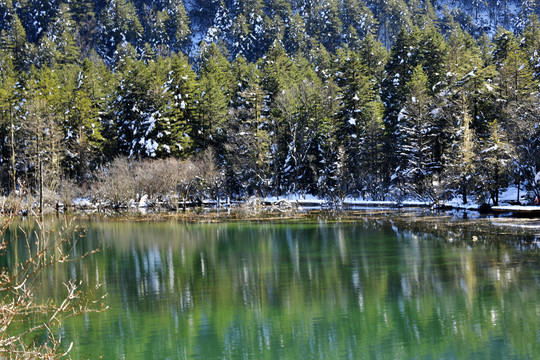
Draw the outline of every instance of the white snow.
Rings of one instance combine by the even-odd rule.
[[[531,212],[540,212],[540,206],[530,206],[510,205],[506,205],[504,206],[496,206],[492,207],[492,210],[497,211],[518,212],[522,212],[526,213]]]
[[[90,198],[76,198],[72,200],[72,204],[76,206],[88,206],[88,207],[92,206],[92,204],[90,200]]]

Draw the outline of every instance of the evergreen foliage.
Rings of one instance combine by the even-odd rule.
[[[158,158],[205,159],[204,163],[216,162],[200,173],[212,174],[202,182],[212,196],[261,196],[302,193],[338,200],[347,195],[375,199],[409,196],[440,201],[459,195],[465,203],[472,200],[497,202],[500,191],[511,184],[531,192],[536,189],[534,178],[540,169],[540,32],[536,6],[530,2],[463,2],[444,2],[388,0],[293,1],[283,0],[202,1],[86,0],[24,1],[0,0],[0,148],[1,186],[6,194],[25,182],[33,191],[56,190],[63,178],[87,185],[98,180],[96,169],[122,154],[132,159]],[[458,11],[452,4],[468,4]]]

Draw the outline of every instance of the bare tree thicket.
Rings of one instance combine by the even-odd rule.
[[[185,160],[181,160],[173,158],[161,159],[131,160],[125,157],[118,157],[107,166],[101,168],[96,176],[97,180],[94,186],[94,201],[103,201],[114,208],[129,206],[130,203],[139,203],[143,200],[146,204],[158,207],[163,207],[171,209],[185,208],[189,204],[198,204],[204,199],[209,198],[218,200],[222,196],[221,189],[223,185],[223,173],[216,167],[214,153],[210,150],[205,152],[200,156]]]

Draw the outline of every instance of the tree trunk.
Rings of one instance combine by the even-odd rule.
[[[521,176],[521,170],[518,175],[517,188],[517,197],[516,201],[517,205],[521,205],[520,200],[520,192]]]
[[[13,190],[14,192],[16,189],[16,166],[14,136],[14,126],[13,122],[12,113],[11,102],[10,104],[10,122],[11,144],[11,163],[12,169],[11,174],[12,178]]]
[[[464,178],[463,187],[462,195],[463,199],[463,204],[467,204],[467,184],[465,179]]]
[[[42,161],[41,156],[40,141],[40,137],[38,134],[37,142],[38,162],[39,172],[38,177],[39,175],[39,212],[41,216],[43,213],[43,182]]]

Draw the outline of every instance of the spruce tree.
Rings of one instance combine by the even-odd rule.
[[[116,116],[115,120],[118,137],[118,147],[122,152],[130,157],[164,157],[170,154],[172,144],[167,141],[170,133],[170,119],[166,113],[167,99],[162,88],[166,81],[166,68],[161,68],[160,63],[153,61],[146,63],[140,61],[128,59],[122,70],[112,106]]]
[[[196,110],[198,98],[196,80],[196,75],[186,57],[180,53],[172,57],[170,61],[170,70],[166,84],[165,90],[169,95],[169,100],[166,108],[167,114],[171,122],[171,154],[181,158],[185,158],[192,153],[193,142],[196,137],[193,131],[196,127]]]
[[[68,4],[61,4],[58,10],[56,18],[52,20],[46,35],[42,39],[40,45],[40,51],[42,59],[41,63],[47,66],[53,67],[57,65],[73,64],[79,61],[80,57],[80,51],[76,43],[75,34],[75,23],[72,16],[71,10]]]
[[[3,185],[7,185],[7,189],[11,191],[15,190],[17,186],[17,158],[19,158],[18,150],[18,144],[16,144],[16,137],[19,137],[17,133],[20,127],[16,113],[17,97],[16,92],[17,74],[9,52],[0,52],[0,135],[4,140],[0,148],[1,162],[4,166],[4,174],[9,175],[9,179],[1,179]]]
[[[410,80],[406,85],[408,95],[403,107],[398,116],[397,135],[399,165],[396,171],[396,179],[400,188],[421,197],[433,197],[432,185],[434,161],[433,144],[435,139],[434,128],[430,114],[430,107],[431,99],[429,95],[427,76],[419,64],[414,70]]]
[[[480,199],[487,203],[490,202],[495,206],[499,206],[499,195],[501,190],[508,186],[515,157],[515,149],[509,141],[504,131],[496,119],[488,124],[489,135],[481,141],[481,148],[477,165],[480,185],[479,191]]]
[[[97,25],[98,33],[98,42],[96,49],[107,64],[112,64],[119,57],[114,53],[120,45],[124,46],[125,42],[136,48],[142,45],[140,40],[143,34],[143,28],[137,15],[136,10],[132,2],[128,0],[107,0],[106,4],[99,16]]]
[[[451,126],[452,136],[450,145],[446,150],[444,155],[445,165],[443,176],[443,184],[445,189],[449,191],[451,195],[461,194],[463,205],[468,203],[469,195],[475,191],[475,175],[477,163],[476,162],[477,152],[476,147],[477,139],[472,128],[472,118],[470,116],[465,92],[461,92],[459,95],[452,113],[452,128]]]
[[[223,145],[225,138],[224,125],[227,118],[228,106],[231,94],[231,81],[230,64],[220,51],[216,44],[212,43],[205,50],[202,55],[202,62],[198,80],[199,84],[197,114],[197,122],[194,128],[194,132],[196,144],[195,147],[202,150],[212,146],[219,155],[223,154]]]
[[[264,100],[265,94],[261,85],[261,73],[254,64],[247,62],[241,55],[232,64],[232,71],[234,79],[232,104],[227,123],[227,141],[225,146],[226,152],[226,165],[229,181],[228,186],[231,193],[238,194],[266,196],[269,190],[269,154],[270,140],[268,132],[269,125],[266,117],[263,112],[265,105]]]
[[[373,196],[373,190],[381,184],[380,171],[381,160],[380,148],[382,133],[382,104],[379,99],[373,80],[370,76],[359,55],[349,50],[338,51],[337,57],[340,67],[336,75],[336,81],[340,88],[341,98],[336,137],[339,144],[343,147],[345,161],[342,182],[348,186],[346,192],[359,196]]]
[[[25,139],[24,146],[21,150],[27,165],[25,169],[27,178],[32,181],[31,186],[40,199],[40,213],[43,208],[43,191],[49,191],[55,193],[62,177],[61,164],[65,155],[65,150],[62,146],[61,125],[58,121],[62,118],[60,114],[61,108],[61,95],[59,91],[61,88],[57,74],[48,68],[37,69],[33,67],[27,76],[24,87],[25,96],[24,111],[21,130]]]

